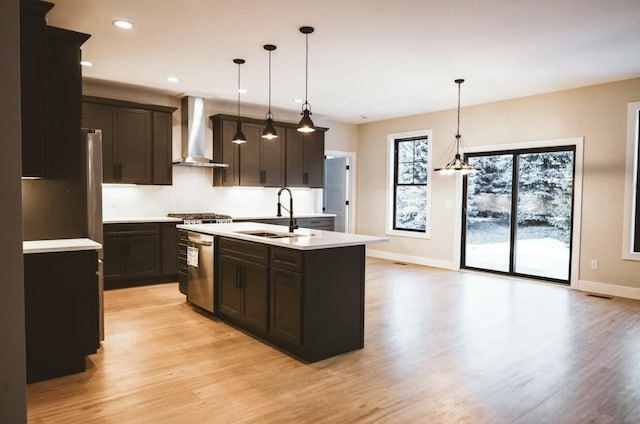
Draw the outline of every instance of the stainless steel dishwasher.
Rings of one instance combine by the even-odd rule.
[[[214,236],[193,232],[188,232],[187,253],[188,278],[187,291],[187,302],[198,306],[210,312],[214,313]]]

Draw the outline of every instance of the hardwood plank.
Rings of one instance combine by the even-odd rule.
[[[90,356],[87,372],[28,385],[28,414],[30,423],[146,422],[303,423],[371,422],[392,423],[517,423],[640,422],[640,301],[596,298],[561,287],[484,275],[459,272],[367,259],[365,348],[309,365],[300,362],[227,325],[193,310],[178,292],[177,283],[113,290],[105,293],[105,339],[99,352]]]

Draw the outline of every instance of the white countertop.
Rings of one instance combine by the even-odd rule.
[[[77,238],[73,239],[65,239],[43,240],[23,241],[23,254],[44,253],[90,250],[99,250],[103,247],[101,244],[87,238]]]
[[[254,215],[240,216],[234,215],[232,219],[236,220],[261,219],[287,219],[289,218],[288,214],[283,214],[283,216],[279,217],[275,215]],[[300,213],[302,214],[295,213],[293,218],[311,218],[332,217],[336,217],[336,214],[316,213]]]
[[[104,224],[122,223],[141,223],[164,222],[182,222],[182,220],[178,218],[168,217],[145,217],[127,218],[123,217],[119,218],[104,218],[103,221]]]
[[[390,241],[388,238],[330,231],[301,228],[295,231],[296,237],[270,238],[238,233],[238,231],[264,231],[280,233],[288,233],[288,226],[283,226],[250,222],[241,223],[215,224],[177,225],[177,228],[212,235],[229,237],[243,240],[257,242],[270,245],[301,250],[310,250],[362,245],[373,243]]]

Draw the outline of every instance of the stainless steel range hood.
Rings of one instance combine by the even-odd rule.
[[[204,110],[204,99],[200,97],[189,96],[182,98],[181,110],[182,122],[182,158],[173,162],[175,165],[209,167],[228,167],[229,164],[217,163],[210,159],[205,157],[206,136],[205,135],[206,124]]]

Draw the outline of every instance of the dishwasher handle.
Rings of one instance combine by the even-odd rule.
[[[188,236],[188,242],[196,245],[207,246],[212,246],[213,242],[213,236],[203,236],[199,234],[195,234],[189,233]]]

